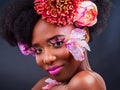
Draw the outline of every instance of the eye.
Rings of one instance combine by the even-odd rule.
[[[62,46],[64,42],[62,41],[57,41],[55,44],[54,42],[52,46],[55,48],[58,48]]]
[[[48,43],[54,48],[58,48],[62,47],[62,46],[65,41],[65,36],[61,35],[57,36],[53,37],[55,38],[50,39]]]
[[[29,49],[29,53],[33,56],[41,54],[43,50],[40,48],[35,48],[33,47]]]
[[[41,54],[43,50],[39,48],[40,49],[35,49],[34,53],[37,55]]]

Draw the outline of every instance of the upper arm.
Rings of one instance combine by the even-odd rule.
[[[103,80],[99,75],[89,71],[83,71],[79,73],[72,78],[68,85],[68,90],[106,90],[105,84]]]

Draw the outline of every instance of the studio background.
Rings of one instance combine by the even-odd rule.
[[[91,44],[90,42],[91,52],[88,52],[89,56],[89,61],[93,70],[100,74],[104,79],[106,83],[107,89],[108,90],[120,90],[120,83],[119,85],[120,79],[120,56],[120,14],[120,1],[118,0],[111,0],[113,4],[112,7],[112,8],[108,22],[108,24],[105,29],[102,33],[101,35],[95,37],[94,41]],[[0,90],[30,90],[35,83],[43,76],[46,74],[36,65],[36,63],[34,57],[30,56],[24,56],[22,55],[17,47],[12,47],[6,42],[0,38]],[[2,8],[7,1],[10,1],[8,0],[0,0],[0,9]]]

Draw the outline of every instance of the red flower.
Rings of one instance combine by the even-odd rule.
[[[37,14],[42,15],[42,19],[46,19],[46,21],[53,24],[62,25],[72,24],[74,23],[80,26],[90,26],[94,25],[97,21],[97,8],[95,4],[91,1],[79,0],[35,0],[34,3],[34,9],[36,10]]]
[[[73,24],[74,18],[74,17],[77,13],[77,9],[79,1],[80,2],[84,0],[35,0],[34,3],[35,7],[34,5],[34,8],[39,15],[42,15],[43,20],[44,19],[46,19],[47,22],[53,23],[59,25]]]

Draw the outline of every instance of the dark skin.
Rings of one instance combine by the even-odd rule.
[[[100,75],[92,71],[90,67],[88,62],[86,50],[84,53],[85,55],[85,60],[81,61],[76,61],[69,51],[66,49],[65,44],[69,39],[70,34],[71,32],[75,27],[72,25],[67,25],[63,27],[58,26],[54,25],[48,23],[43,20],[39,20],[36,24],[33,31],[32,40],[32,44],[35,49],[36,47],[36,51],[38,51],[35,56],[37,65],[41,67],[41,68],[49,73],[47,70],[50,67],[55,66],[59,66],[62,68],[57,74],[53,75],[49,74],[51,75],[44,77],[38,81],[32,89],[33,90],[42,90],[42,86],[43,87],[48,83],[45,83],[45,79],[50,78],[54,79],[60,82],[62,82],[62,84],[53,87],[49,90],[106,90],[106,87],[104,81]],[[85,39],[88,43],[89,39],[89,36],[88,29],[84,28],[83,30],[85,30],[86,34],[86,39]],[[63,42],[63,37],[60,36],[64,36],[65,38],[64,43],[59,43],[57,41],[58,37],[60,40],[60,42]],[[54,44],[52,43],[51,42],[51,41],[55,43]]]

